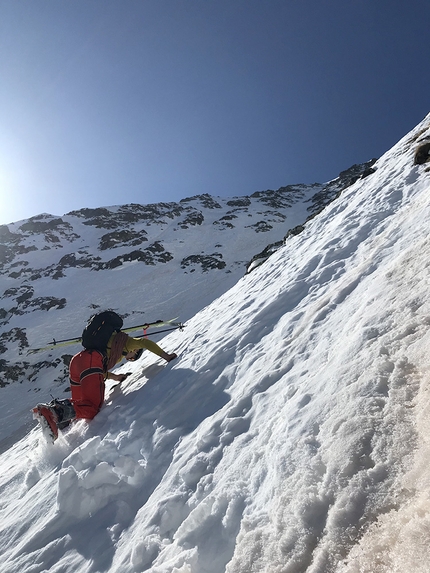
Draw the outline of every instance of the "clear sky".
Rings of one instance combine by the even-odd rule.
[[[74,209],[135,202],[175,201],[201,192],[224,196],[242,195],[294,183],[326,182],[354,163],[364,162],[385,152],[430,111],[430,76],[429,53],[430,1],[423,0],[0,0],[0,225],[46,212],[59,216]]]

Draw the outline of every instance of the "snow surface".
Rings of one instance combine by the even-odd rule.
[[[166,336],[162,345],[178,352],[179,360],[166,366],[149,354],[131,367],[133,373],[124,385],[113,388],[101,413],[90,423],[78,422],[52,446],[42,442],[38,428],[19,440],[0,457],[0,548],[2,573],[48,572],[257,573],[429,572],[430,534],[429,354],[430,176],[428,167],[412,165],[417,139],[430,134],[430,115],[375,164],[376,173],[356,183],[255,271],[188,321],[186,331]],[[118,370],[130,371],[130,364]]]

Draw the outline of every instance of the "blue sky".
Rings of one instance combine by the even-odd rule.
[[[0,225],[46,212],[59,215],[75,209],[134,202],[176,201],[201,192],[224,196],[242,195],[294,183],[326,182],[353,164],[380,156],[428,113],[430,86],[428,36],[430,25],[430,3],[426,0],[392,1],[376,0],[0,0]]]

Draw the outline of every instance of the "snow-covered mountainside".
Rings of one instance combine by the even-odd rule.
[[[0,548],[2,573],[108,573],[392,573],[398,571],[428,572],[430,517],[428,490],[430,481],[429,416],[430,319],[429,280],[430,166],[413,164],[416,147],[430,134],[430,115],[374,164],[374,174],[355,182],[262,264],[190,319],[184,332],[175,332],[162,339],[162,346],[178,353],[178,360],[166,366],[149,353],[136,363],[118,368],[133,373],[122,386],[110,389],[104,408],[92,422],[79,421],[66,431],[53,446],[44,443],[36,427],[0,456]]]
[[[28,412],[35,401],[47,401],[51,393],[58,397],[68,396],[68,362],[79,347],[69,347],[32,355],[28,349],[44,346],[50,341],[79,336],[89,316],[99,309],[113,308],[124,316],[128,327],[148,321],[177,317],[184,322],[235,284],[244,274],[251,259],[265,249],[264,258],[281,244],[289,231],[316,214],[370,168],[374,160],[362,165],[355,165],[327,184],[295,185],[227,199],[203,195],[185,199],[178,203],[138,204],[76,211],[60,217],[45,214],[0,228],[0,388],[4,408],[0,423],[0,441],[14,431],[27,431],[29,422]],[[19,389],[9,387],[21,384]]]

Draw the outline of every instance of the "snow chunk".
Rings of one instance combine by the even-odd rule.
[[[64,462],[59,475],[57,493],[57,506],[60,511],[79,519],[93,514],[109,504],[113,500],[132,498],[134,489],[140,485],[144,477],[145,471],[141,464],[128,455],[121,455],[118,450],[118,446],[114,440],[96,437],[89,440],[71,454]]]

